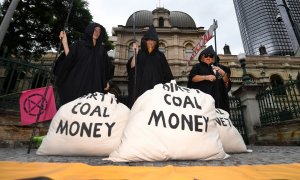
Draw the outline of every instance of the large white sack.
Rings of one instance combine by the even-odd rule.
[[[176,85],[175,80],[170,83],[156,85],[153,89],[147,91],[137,99],[132,108],[129,117],[128,123],[125,128],[120,146],[114,151],[110,155],[106,160],[118,162],[135,161],[164,161],[172,159],[181,160],[187,160],[200,159],[204,160],[217,159],[225,159],[228,155],[224,152],[215,121],[216,115],[213,97],[198,90],[190,89]]]
[[[248,152],[252,152],[252,150],[247,150],[247,148],[243,139],[241,135],[236,128],[235,128],[230,119],[230,116],[228,112],[224,110],[216,108],[217,117],[216,120],[218,129],[220,134],[222,145],[223,143],[223,147],[226,153],[233,153]]]
[[[129,108],[123,104],[118,102],[113,94],[104,94],[96,92],[97,93],[91,93],[83,97],[79,98],[64,105],[60,108],[51,123],[47,134],[37,152],[38,155],[64,155],[69,156],[73,155],[88,156],[107,156],[119,145],[123,131],[128,119],[129,112]]]

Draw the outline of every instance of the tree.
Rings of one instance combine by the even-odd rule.
[[[71,0],[20,0],[2,44],[0,48],[0,53],[4,51],[5,47],[7,47],[7,54],[10,56],[15,56],[22,57],[25,59],[31,58],[38,59],[48,51],[53,48],[56,49],[59,42],[58,36],[60,31],[63,29],[70,6]],[[88,2],[85,0],[73,0],[73,4],[69,18],[69,21],[66,30],[68,34],[69,43],[72,43],[80,38],[83,34],[85,28],[92,20],[92,16],[88,9]],[[0,20],[1,22],[10,4],[11,0],[5,0],[0,8]],[[108,41],[108,35],[107,38],[106,47],[113,48]]]

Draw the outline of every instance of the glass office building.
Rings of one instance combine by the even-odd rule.
[[[278,0],[233,0],[238,21],[245,53],[248,55],[260,55],[259,48],[264,45],[268,55],[294,55],[295,49],[295,38],[290,39],[290,35],[289,28],[286,28],[286,25],[284,21],[278,21],[278,15],[285,15],[280,13],[278,4]],[[289,10],[292,19],[294,20],[292,22],[300,24],[300,0],[284,0]]]

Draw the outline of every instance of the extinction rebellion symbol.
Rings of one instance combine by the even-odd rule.
[[[24,111],[29,115],[33,116],[37,116],[40,111],[40,114],[43,114],[47,108],[47,103],[46,98],[43,103],[42,105],[43,95],[39,94],[33,94],[29,96],[28,96],[25,100],[23,104]]]

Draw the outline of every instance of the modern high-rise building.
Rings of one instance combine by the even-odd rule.
[[[265,47],[266,53],[270,55],[294,55],[299,48],[299,37],[300,33],[296,26],[300,24],[300,0],[233,0],[238,21],[245,53],[248,55],[260,55],[259,47]]]

